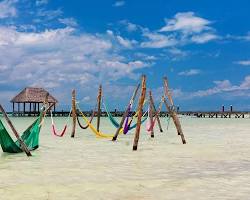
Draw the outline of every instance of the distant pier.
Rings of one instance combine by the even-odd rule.
[[[229,112],[213,111],[181,111],[177,113],[180,115],[193,117],[202,118],[250,118],[250,111],[236,111],[232,112],[228,111]],[[8,112],[8,115],[11,115],[15,117],[24,117],[35,116],[39,115],[39,112]],[[54,117],[66,117],[69,115],[69,111],[65,111],[61,110],[63,111],[53,111],[52,113]],[[123,111],[111,111],[112,116],[117,117],[122,117],[123,113]],[[161,117],[168,117],[169,113],[164,111],[159,113],[160,118]],[[92,116],[92,111],[83,111],[83,114],[88,117]],[[108,116],[106,112],[101,112],[101,117],[106,117]],[[77,112],[77,115],[80,116],[80,112]],[[135,112],[134,111],[131,115],[135,114]],[[48,116],[51,113],[47,113]]]

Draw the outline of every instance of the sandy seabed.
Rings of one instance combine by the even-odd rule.
[[[250,200],[250,119],[202,119],[186,117],[182,117],[181,122],[187,141],[187,145],[182,145],[180,138],[171,122],[167,131],[167,119],[162,119],[164,132],[160,133],[156,126],[154,139],[150,138],[143,125],[137,153],[132,151],[134,130],[127,135],[121,135],[116,143],[106,139],[97,139],[90,129],[86,130],[77,129],[75,138],[70,138],[71,126],[63,138],[56,137],[51,134],[50,119],[47,118],[41,132],[40,139],[40,148],[33,152],[33,157],[27,158],[24,153],[12,155],[4,153],[0,153],[0,200],[52,200],[113,199],[118,200],[123,199],[130,200],[141,199],[146,200],[161,199],[166,200],[170,199],[197,200],[217,199],[236,200]],[[18,130],[24,130],[35,118],[12,118],[13,122]],[[107,118],[101,118],[101,131],[108,133],[114,133],[115,129],[109,122]],[[58,129],[62,129],[66,118],[54,118]]]

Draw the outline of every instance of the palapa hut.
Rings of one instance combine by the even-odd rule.
[[[40,105],[41,104],[44,102],[47,92],[48,93],[45,89],[41,88],[27,87],[26,88],[22,90],[19,94],[14,97],[11,101],[13,105],[13,114],[17,113],[19,114],[29,114],[33,113],[34,114],[39,113]],[[49,104],[58,102],[54,97],[49,94],[48,98],[48,102]],[[17,102],[18,108],[17,112],[15,110],[15,105]],[[26,104],[30,105],[29,106],[29,111],[26,110]],[[22,105],[23,109],[21,112],[20,107],[20,102],[23,106]],[[55,105],[54,107],[54,112],[55,110]]]

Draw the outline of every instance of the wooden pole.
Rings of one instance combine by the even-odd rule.
[[[154,102],[151,90],[149,93],[150,104],[151,103],[152,104],[154,112],[158,115],[154,116],[156,117],[158,125],[160,132],[164,132],[163,131],[160,120],[159,115],[155,112],[157,112]]]
[[[137,150],[139,138],[141,125],[141,121],[143,110],[143,104],[145,99],[146,93],[146,77],[144,74],[142,77],[142,85],[141,94],[138,105],[138,114],[136,130],[134,140],[133,146],[133,150],[135,151]]]
[[[153,106],[151,100],[149,103],[149,114],[148,112],[149,116],[151,128],[150,133],[151,134],[151,138],[154,138],[154,134],[153,121],[154,121],[153,118]],[[149,91],[149,96],[153,97],[152,96],[152,93],[153,92]]]
[[[135,90],[134,91],[134,92],[131,98],[128,106],[127,107],[126,111],[124,112],[118,128],[117,129],[115,135],[113,137],[112,141],[116,141],[117,138],[122,127],[124,123],[125,119],[129,113],[127,112],[129,112],[129,108],[131,105],[131,104],[135,99],[139,89],[140,85],[141,84],[138,84]]]
[[[72,121],[73,119],[72,124],[72,130],[71,137],[73,138],[75,136],[76,122],[76,92],[74,88],[72,91]]]
[[[186,142],[182,129],[179,119],[174,107],[174,103],[170,92],[169,89],[168,81],[166,77],[164,77],[164,81],[165,95],[167,96],[170,103],[171,107],[168,105],[166,100],[164,97],[164,102],[168,110],[170,115],[172,118],[176,127],[178,135],[180,135],[182,140],[182,143],[185,144],[186,144]]]
[[[20,103],[18,101],[18,117],[20,114]]]
[[[32,155],[28,148],[19,135],[14,127],[12,123],[8,117],[5,111],[2,106],[1,104],[0,106],[0,110],[3,114],[3,116],[4,116],[12,131],[16,137],[20,144],[21,148],[26,154],[28,156],[32,156]]]
[[[97,117],[97,131],[99,132],[100,127],[100,123],[101,111],[101,106],[102,92],[102,85],[100,85],[99,88],[97,102],[98,100],[98,104]]]
[[[13,115],[15,111],[15,105],[14,107],[15,103],[13,101],[12,105],[13,111]]]

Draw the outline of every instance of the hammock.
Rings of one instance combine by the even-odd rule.
[[[97,130],[91,123],[83,113],[80,109],[78,105],[79,104],[76,104],[81,115],[83,119],[88,125],[92,131],[97,137],[102,138],[111,138],[109,139],[113,138],[113,134],[106,134],[99,131],[97,131]]]
[[[71,113],[71,109],[67,118],[67,121],[61,133],[57,133],[57,132],[54,122],[52,115],[52,110],[51,113],[51,120],[52,132],[55,136],[59,137],[63,137],[66,132],[67,128],[68,121]]]
[[[40,112],[40,114],[38,118],[25,130],[21,136],[21,138],[26,145],[30,151],[37,149],[39,146],[39,135],[41,127],[41,123],[42,113],[44,112]],[[23,151],[19,142],[19,141],[14,142],[13,140],[4,126],[1,120],[0,121],[0,142],[3,152],[14,153],[18,153],[23,152]]]
[[[79,118],[77,115],[77,119],[78,125],[79,125],[81,129],[86,129],[90,126],[88,124],[85,126],[83,126],[80,122]],[[93,110],[91,117],[89,121],[91,123],[93,119],[95,114],[95,110]]]
[[[104,107],[107,113],[109,119],[113,125],[117,128],[119,128],[119,124],[112,115],[109,111],[105,103],[104,102]],[[135,116],[136,118],[138,114],[138,110],[135,114],[130,120],[127,127],[128,130],[132,130],[132,129],[136,128],[136,125],[138,124],[135,123],[131,126],[132,121]],[[141,123],[144,123],[145,122],[147,118],[144,118]],[[128,131],[126,132],[125,130],[124,132],[125,127],[123,130],[123,131],[125,135]],[[147,112],[147,111],[143,114],[143,118],[144,117]]]

